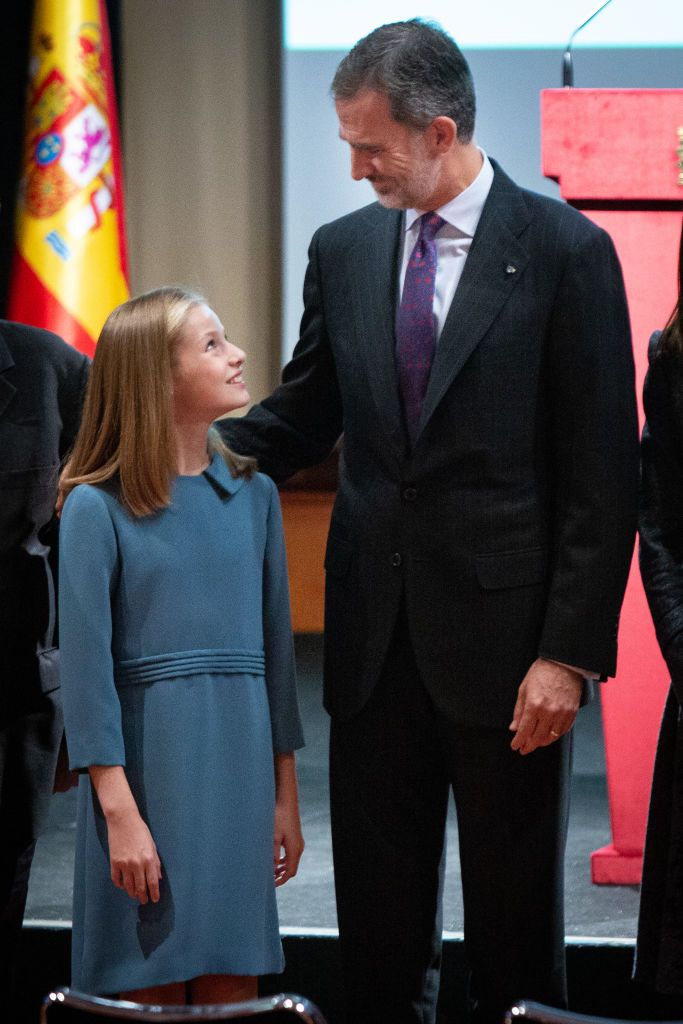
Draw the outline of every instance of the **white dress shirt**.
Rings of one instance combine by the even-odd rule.
[[[435,237],[437,260],[434,303],[433,307],[437,325],[437,343],[463,270],[466,259],[486,200],[490,190],[494,174],[492,166],[486,154],[480,150],[483,160],[479,173],[466,189],[435,211],[446,222]],[[399,298],[402,294],[408,264],[419,235],[419,219],[425,211],[409,209],[405,211],[403,250],[400,274]]]

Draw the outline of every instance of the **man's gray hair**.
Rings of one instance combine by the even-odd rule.
[[[393,118],[415,129],[425,129],[437,116],[448,116],[456,123],[458,140],[463,144],[472,140],[476,106],[473,81],[467,61],[453,39],[436,24],[417,19],[380,26],[358,42],[339,64],[331,88],[335,100],[353,99],[363,89],[375,90],[387,96]]]

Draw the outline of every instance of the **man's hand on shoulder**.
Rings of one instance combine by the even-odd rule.
[[[511,744],[512,749],[526,754],[554,742],[572,728],[580,702],[584,678],[577,672],[565,666],[540,657],[533,663],[520,686],[510,728],[515,734]]]

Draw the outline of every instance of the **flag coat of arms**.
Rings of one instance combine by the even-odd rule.
[[[16,241],[8,311],[8,318],[50,329],[83,352],[91,354],[106,316],[128,296],[123,196],[117,116],[105,0],[36,0],[32,27],[26,123],[22,173],[17,202]]]

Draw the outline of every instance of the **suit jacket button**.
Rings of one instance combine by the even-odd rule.
[[[414,501],[417,497],[417,489],[412,486],[407,486],[403,492],[403,496],[406,501],[410,502]]]
[[[398,567],[402,564],[402,559],[400,553],[394,553],[391,557],[391,565],[394,567]]]

